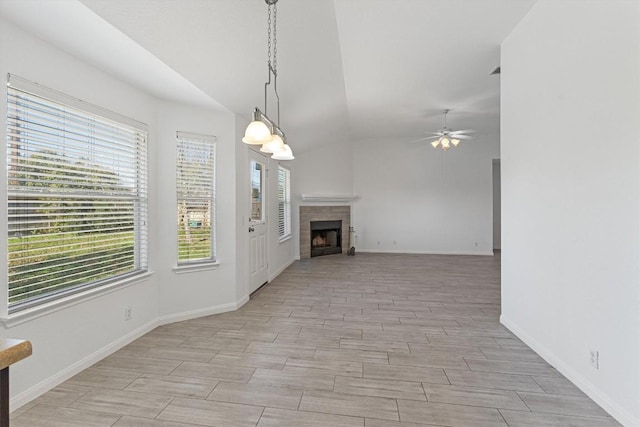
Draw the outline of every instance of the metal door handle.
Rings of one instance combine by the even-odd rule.
[[[249,227],[249,232],[253,232],[255,231],[255,227],[252,225],[250,226]]]

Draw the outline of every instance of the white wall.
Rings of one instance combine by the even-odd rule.
[[[11,396],[20,400],[21,394],[33,387],[42,386],[38,389],[41,393],[74,370],[74,366],[114,343],[128,340],[158,316],[158,301],[155,276],[141,282],[64,309],[0,331],[3,337],[28,339],[32,341],[34,351],[33,356],[11,367]],[[156,138],[153,98],[128,86],[27,34],[0,18],[0,75],[4,77],[9,72],[117,112],[148,124],[150,128],[149,162],[151,171],[156,170],[154,142]],[[3,142],[6,128],[6,101],[0,102],[0,133]],[[6,209],[0,209],[0,234],[6,236]],[[133,309],[133,319],[125,324],[124,317],[125,303]],[[150,187],[150,213],[156,209],[154,198],[155,187]],[[156,244],[151,237],[149,258],[154,260]],[[6,241],[0,244],[0,259],[6,259]],[[159,226],[152,215],[148,221],[151,231]],[[1,263],[0,276],[7,277],[6,263]],[[0,199],[6,200],[6,189],[4,185],[0,187]],[[6,144],[2,143],[0,150],[2,158],[6,158]],[[3,293],[6,299],[6,280]]]
[[[158,228],[149,234],[155,239],[158,250],[152,268],[157,276],[161,317],[170,320],[175,313],[180,313],[177,319],[186,316],[191,317],[216,311],[234,309],[236,304],[236,244],[235,227],[236,217],[234,208],[236,195],[235,174],[235,116],[230,112],[219,112],[159,101],[156,105],[158,119],[156,144],[158,171],[151,180],[157,188],[156,196],[158,207],[153,213],[157,220]],[[176,131],[182,131],[216,136],[216,256],[219,266],[214,270],[196,271],[176,273],[177,247],[175,175],[176,147]]]
[[[538,2],[502,45],[502,153],[502,322],[621,422],[629,426],[640,425],[640,169],[640,4],[636,1],[564,1],[560,2]],[[599,371],[590,365],[590,350],[598,350],[600,355]]]
[[[492,158],[498,157],[498,139],[479,136],[474,140],[462,142],[460,146],[445,152],[433,149],[429,144],[409,144],[404,140],[380,139],[354,142],[354,193],[360,197],[354,204],[353,221],[357,236],[357,251],[459,254],[492,254]]]
[[[12,73],[143,122],[149,124],[149,276],[139,282],[87,299],[78,300],[20,323],[3,323],[0,336],[31,340],[34,351],[33,356],[11,367],[11,406],[15,409],[160,324],[192,317],[235,309],[247,300],[246,273],[246,220],[249,214],[246,147],[237,140],[237,128],[242,132],[247,124],[228,111],[190,106],[157,99],[28,34],[0,17],[0,76]],[[216,269],[176,274],[173,269],[176,263],[175,151],[177,131],[217,135],[217,198],[216,202],[217,228],[216,242],[219,265]],[[293,240],[277,243],[277,230],[272,237],[270,260],[271,279],[293,261]],[[272,218],[276,218],[273,228],[277,227],[277,173],[270,175],[269,187],[272,191],[269,207]],[[0,134],[4,136],[6,125],[6,101],[0,103]],[[6,235],[6,210],[0,209],[0,234]],[[132,307],[133,318],[125,323],[124,307]],[[5,242],[0,244],[0,258],[6,259],[7,250]],[[6,188],[0,185],[0,199],[6,199]],[[6,264],[0,263],[0,275],[6,277]],[[6,156],[6,144],[0,144],[0,156]],[[278,163],[271,161],[269,167],[276,171]],[[6,281],[3,292],[6,300]]]
[[[299,256],[298,237],[299,204],[315,204],[302,201],[298,198],[302,194],[331,196],[352,194],[358,198],[352,203],[352,222],[356,232],[356,247],[357,251],[474,254],[493,254],[492,159],[499,155],[498,137],[479,136],[445,153],[426,144],[407,144],[405,139],[396,141],[385,139],[337,143],[300,154],[293,164],[297,176],[293,183],[295,224],[296,256]]]
[[[500,167],[500,159],[493,159],[493,169],[492,173],[493,189],[493,249],[501,249],[501,184],[500,176],[501,178]]]
[[[296,175],[293,170],[293,161],[277,161],[270,159],[268,166],[269,171],[268,176],[268,184],[267,194],[270,202],[267,207],[268,211],[269,225],[269,280],[273,279],[295,261],[295,251],[297,246],[296,241],[293,237],[293,224],[292,227],[292,237],[281,242],[279,241],[278,202],[277,196],[278,192],[278,167],[281,166],[290,170],[290,178],[292,182],[296,179]],[[292,203],[291,221],[293,222],[294,213]]]
[[[244,144],[236,141],[235,147],[236,157],[236,169],[235,173],[236,185],[236,198],[235,209],[237,214],[237,218],[235,231],[236,235],[236,258],[238,261],[236,264],[236,277],[237,281],[236,296],[236,300],[248,300],[249,263],[248,227],[248,219],[250,215],[249,196],[249,177],[248,164],[248,147]],[[236,115],[235,125],[236,133],[238,140],[244,133],[248,122]]]
[[[297,172],[296,178],[292,184],[292,191],[298,200],[300,194],[323,195],[351,195],[353,191],[353,147],[350,141],[346,140],[331,144],[326,144],[301,153],[294,153],[296,158],[292,165]]]

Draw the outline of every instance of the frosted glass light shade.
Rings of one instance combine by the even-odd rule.
[[[267,143],[271,141],[272,139],[271,131],[264,122],[260,121],[252,121],[247,127],[245,131],[245,136],[241,139],[244,143],[252,145],[259,145]]]
[[[431,143],[431,145],[434,147],[432,148],[437,148],[440,142],[440,141],[441,140],[437,139],[436,140]]]
[[[281,137],[277,134],[272,136],[272,140],[270,142],[263,144],[259,151],[272,154],[283,150],[285,145]]]
[[[457,147],[460,142],[460,140],[456,139],[452,139],[451,142],[455,148],[456,147]]]
[[[444,139],[443,137],[441,141],[443,149],[448,149],[450,145],[450,141],[449,139],[445,137]]]
[[[284,148],[283,149],[279,151],[274,153],[271,157],[272,159],[277,160],[294,160],[295,158],[293,155],[292,150],[288,144],[284,144]]]

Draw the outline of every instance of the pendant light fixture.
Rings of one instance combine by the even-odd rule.
[[[247,127],[242,141],[247,144],[252,145],[261,145],[260,151],[266,153],[271,153],[273,159],[280,160],[294,160],[293,152],[287,142],[286,136],[280,127],[280,101],[277,89],[277,8],[276,4],[278,0],[264,0],[268,7],[268,30],[267,47],[268,53],[267,57],[268,79],[264,86],[264,113],[257,106],[254,110],[253,115],[253,120]],[[271,84],[273,76],[273,90],[276,96],[277,114],[277,121],[270,119],[267,115],[268,88]]]

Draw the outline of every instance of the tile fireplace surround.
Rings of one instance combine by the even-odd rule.
[[[311,255],[311,242],[310,221],[325,221],[342,220],[342,254],[346,253],[350,245],[349,238],[349,233],[351,210],[350,206],[300,206],[300,229],[299,233],[300,239],[300,259],[308,259]]]

